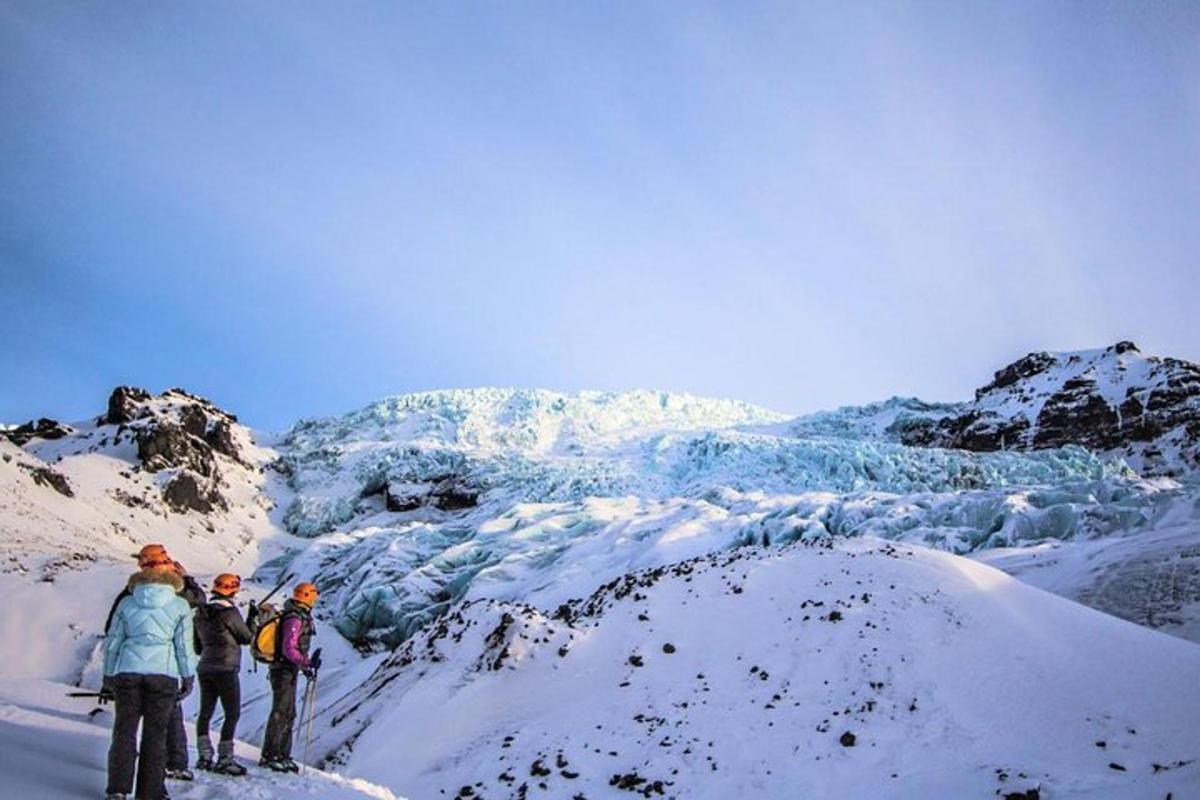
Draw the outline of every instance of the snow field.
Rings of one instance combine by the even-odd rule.
[[[1200,792],[1200,736],[1193,722],[1200,686],[1181,677],[1200,670],[1200,649],[1127,624],[1021,584],[994,569],[945,554],[866,538],[765,550],[746,548],[625,576],[560,610],[518,602],[480,601],[456,609],[397,649],[358,690],[322,709],[321,749],[340,769],[429,797],[626,797],[726,798],[734,796],[979,797],[1040,786],[1044,797],[1157,798]]]

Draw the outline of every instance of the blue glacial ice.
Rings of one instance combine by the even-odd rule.
[[[476,390],[408,395],[386,400],[346,416],[297,424],[279,446],[297,496],[285,519],[295,533],[315,538],[292,565],[317,578],[331,604],[339,631],[364,646],[396,644],[458,600],[469,597],[519,598],[549,606],[590,593],[596,585],[628,571],[744,544],[780,544],[806,537],[870,535],[930,545],[958,553],[1031,542],[1134,534],[1169,522],[1176,514],[1195,514],[1200,489],[1168,480],[1143,481],[1124,465],[1076,447],[1032,452],[979,453],[906,447],[879,433],[903,414],[942,414],[943,406],[904,400],[888,401],[869,413],[854,409],[795,420],[741,403],[648,392],[568,395],[526,390]],[[476,507],[450,512],[430,507],[389,513],[379,497],[384,487],[419,485],[449,477],[480,492]]]

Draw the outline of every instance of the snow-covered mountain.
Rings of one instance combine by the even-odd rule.
[[[977,390],[973,402],[954,404],[932,404],[896,398],[885,403],[814,415],[796,422],[796,431],[886,439],[910,445],[983,451],[1044,449],[1076,444],[1108,456],[1120,458],[1144,476],[1182,476],[1200,471],[1200,365],[1178,359],[1145,356],[1132,341],[1100,349],[1063,353],[1033,352],[996,372],[992,381]]]
[[[653,392],[563,394],[538,390],[454,390],[392,397],[339,417],[301,421],[279,436],[251,432],[210,402],[176,389],[157,395],[122,386],[99,418],[66,425],[49,419],[0,430],[0,588],[11,601],[0,609],[0,684],[16,679],[94,682],[96,632],[138,544],[161,540],[201,577],[231,568],[255,576],[251,597],[289,570],[317,580],[323,591],[319,614],[328,661],[314,750],[325,765],[413,797],[588,797],[649,796],[1127,797],[1200,796],[1200,736],[1189,722],[1200,650],[1199,367],[1143,355],[1125,343],[1085,353],[1032,355],[1004,369],[967,404],[898,399],[795,418],[739,402]],[[243,731],[254,742],[267,712],[262,693],[249,691]],[[43,637],[19,646],[33,608]]]

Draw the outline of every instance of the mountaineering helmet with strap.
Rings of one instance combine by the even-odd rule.
[[[313,607],[318,599],[319,593],[315,584],[308,582],[297,584],[293,592],[293,600],[309,608]]]
[[[231,596],[239,591],[241,586],[240,577],[234,574],[226,573],[222,573],[215,577],[212,586],[213,593],[225,596]]]
[[[161,544],[146,544],[136,555],[139,568],[173,566],[173,562],[167,552],[166,548]]]

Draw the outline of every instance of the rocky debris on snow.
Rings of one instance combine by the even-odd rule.
[[[41,418],[36,421],[32,421],[12,428],[0,428],[0,435],[6,438],[17,446],[21,446],[34,439],[55,440],[71,434],[75,429],[49,418]]]
[[[1003,800],[1041,800],[1041,793],[1039,788],[1032,788],[1028,789],[1011,792],[1007,792],[1002,795]],[[999,789],[996,794],[1000,794]]]
[[[67,478],[62,474],[47,466],[36,466],[24,464],[19,464],[22,468],[28,471],[36,484],[54,489],[60,494],[69,498],[74,497],[74,492]]]

